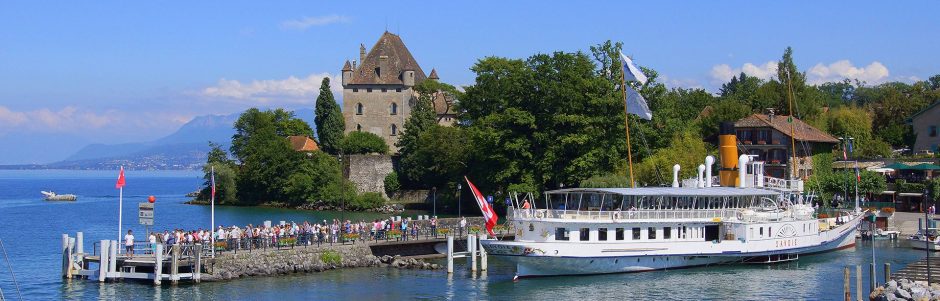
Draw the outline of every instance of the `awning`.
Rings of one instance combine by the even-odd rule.
[[[923,194],[921,193],[907,193],[903,192],[898,194],[900,196],[917,197],[923,197]]]
[[[927,163],[924,163],[913,166],[907,169],[916,170],[940,170],[940,166],[932,164]]]
[[[887,191],[882,191],[881,194],[885,195],[889,195],[894,194],[897,192],[895,191],[889,191],[885,190]]]
[[[894,163],[883,167],[897,170],[906,169],[910,169],[911,166],[901,163]]]

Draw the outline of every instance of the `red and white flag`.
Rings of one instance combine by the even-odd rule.
[[[474,184],[471,183],[467,177],[465,178],[472,193],[474,198],[479,206],[483,214],[486,221],[486,229],[490,235],[495,236],[493,229],[497,222],[498,217],[492,207],[488,204],[483,196]]]
[[[214,167],[210,167],[211,169],[211,196],[213,199],[214,201],[214,197],[216,193],[216,185],[214,173]]]
[[[120,189],[124,187],[126,183],[125,178],[123,165],[120,169],[119,177],[118,178],[115,187],[117,188],[115,189]]]

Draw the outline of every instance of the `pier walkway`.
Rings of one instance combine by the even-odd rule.
[[[892,277],[900,279],[903,278],[914,281],[926,281],[927,279],[928,269],[930,273],[930,283],[940,283],[940,256],[931,256],[929,267],[927,264],[927,259],[925,258],[910,264],[898,271],[893,273]]]
[[[355,235],[345,235],[336,238],[319,236],[314,234],[259,238],[231,239],[216,242],[214,248],[206,244],[182,244],[168,245],[159,243],[154,245],[144,242],[136,242],[134,256],[124,253],[124,247],[119,241],[105,240],[93,243],[90,253],[84,248],[83,235],[80,231],[74,238],[63,233],[62,250],[62,277],[69,279],[75,278],[96,279],[101,282],[128,279],[152,281],[156,286],[167,280],[174,284],[181,280],[196,282],[201,282],[201,274],[206,272],[206,265],[221,256],[237,256],[242,253],[291,253],[300,250],[334,250],[354,246],[364,247],[375,256],[432,257],[444,257],[439,248],[447,243],[447,236],[453,236],[458,244],[453,246],[455,252],[468,249],[464,241],[469,234],[481,234],[485,230],[478,226],[445,226],[433,231],[429,228],[420,229],[417,233],[408,233],[406,238],[401,231],[381,232],[366,238]],[[499,239],[513,239],[515,230],[497,226],[496,233]],[[483,224],[475,219],[472,224]]]

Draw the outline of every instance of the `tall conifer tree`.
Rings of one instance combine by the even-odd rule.
[[[338,154],[340,147],[340,143],[343,137],[345,126],[344,120],[340,109],[333,96],[330,86],[329,78],[324,78],[321,85],[319,95],[317,98],[315,110],[315,122],[317,135],[321,149],[330,154]]]

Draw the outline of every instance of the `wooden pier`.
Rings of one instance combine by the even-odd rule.
[[[62,276],[67,279],[77,278],[96,279],[100,282],[113,281],[120,281],[125,279],[148,280],[159,286],[166,279],[173,285],[182,280],[200,283],[203,263],[202,258],[205,252],[201,244],[196,244],[195,247],[184,249],[179,245],[172,245],[169,250],[165,250],[163,245],[158,243],[153,250],[142,250],[133,256],[120,252],[121,244],[114,240],[102,240],[93,249],[92,253],[86,253],[84,248],[82,232],[78,232],[75,237],[70,237],[64,233],[62,239]]]

